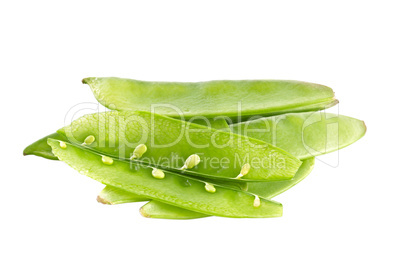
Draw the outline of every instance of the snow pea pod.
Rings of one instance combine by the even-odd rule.
[[[267,199],[270,199],[288,190],[300,182],[310,174],[314,166],[315,158],[310,158],[303,161],[303,163],[293,179],[284,181],[264,182],[254,182],[248,183],[248,188],[247,192],[254,194]],[[196,213],[190,210],[180,208],[170,205],[155,201],[150,201],[142,207],[140,211],[143,216],[153,218],[178,219],[193,219],[210,216],[205,214]],[[124,191],[119,191],[124,193],[120,198],[118,194],[113,196],[109,202],[123,203],[130,202],[137,202],[136,198],[140,198],[138,196]],[[107,186],[102,192],[114,192],[113,187]],[[134,201],[128,201],[131,196]]]
[[[236,124],[230,125],[232,132],[266,142],[283,149],[299,159],[304,159],[329,153],[345,147],[355,142],[365,135],[366,130],[366,126],[363,121],[350,117],[328,113],[320,112],[308,112],[304,113],[293,113],[258,119]]]
[[[173,117],[183,118],[190,118],[196,116],[214,117],[218,115],[227,116],[233,118],[261,115],[267,116],[297,111],[313,111],[325,109],[338,103],[331,88],[321,85],[297,81],[275,80],[225,80],[191,83],[169,82],[152,82],[112,77],[99,78],[95,77],[82,79],[84,84],[88,84],[97,100],[103,105],[112,110],[129,110],[152,111],[161,114]]]
[[[68,138],[71,143],[82,144],[88,137],[93,136],[94,140],[88,147],[107,156],[112,156],[128,160],[132,155],[134,148],[140,144],[144,144],[149,150],[138,160],[134,158],[133,162],[139,162],[163,169],[190,175],[208,178],[226,180],[265,181],[291,179],[301,165],[301,161],[281,149],[264,142],[231,133],[218,130],[164,116],[141,111],[137,112],[123,112],[113,111],[86,115],[74,121],[68,126],[57,131]],[[199,164],[186,170],[188,156],[199,155]],[[253,164],[246,174],[238,176],[245,164]]]
[[[109,158],[106,162],[103,156],[82,146],[77,145],[52,139],[48,139],[48,143],[52,148],[53,153],[60,159],[81,173],[86,175],[104,184],[123,189],[124,190],[172,205],[202,213],[226,217],[248,217],[252,218],[267,217],[277,217],[282,215],[282,204],[262,198],[258,198],[257,207],[255,201],[257,197],[242,191],[237,191],[219,186],[215,185],[215,191],[206,191],[206,183],[200,180],[185,177],[175,173],[166,172],[165,179],[156,179],[151,176],[152,168],[147,166],[135,163],[128,163],[117,158]]]

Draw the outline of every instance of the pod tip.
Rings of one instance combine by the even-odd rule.
[[[143,217],[150,218],[150,215],[145,212],[142,206],[139,210],[140,213]]]
[[[23,151],[23,156],[32,155],[34,153],[31,147],[31,145],[27,146]]]
[[[112,204],[100,196],[98,195],[96,200],[100,203],[108,205],[110,205]]]

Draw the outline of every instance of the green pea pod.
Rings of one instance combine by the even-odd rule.
[[[283,149],[299,159],[306,159],[335,151],[345,147],[355,142],[365,135],[366,131],[366,126],[363,121],[353,118],[345,116],[322,112],[309,112],[307,113],[293,113],[259,119],[231,125],[232,132],[266,142]]]
[[[86,147],[106,155],[128,160],[133,154],[134,148],[141,144],[145,144],[148,149],[139,160],[134,158],[133,162],[138,162],[171,171],[206,178],[225,180],[263,181],[291,179],[301,165],[301,161],[284,151],[265,142],[242,136],[163,116],[146,112],[121,112],[113,111],[86,115],[74,121],[68,126],[57,131],[68,138],[70,142],[77,144],[83,144],[88,137],[95,139]],[[199,165],[193,164],[188,168],[188,156],[199,156]],[[247,172],[241,171],[245,165],[249,165]]]
[[[262,198],[259,198],[251,194],[241,191],[237,191],[216,185],[215,186],[196,179],[190,178],[174,173],[167,172],[163,179],[157,179],[151,176],[153,168],[135,163],[129,163],[116,158],[111,158],[103,156],[85,147],[52,139],[48,139],[48,143],[52,148],[53,154],[76,170],[104,184],[119,188],[132,193],[143,196],[172,205],[183,208],[206,214],[227,217],[248,217],[252,218],[273,217],[278,217],[282,215],[282,204]]]
[[[296,185],[310,174],[314,166],[314,158],[310,158],[303,161],[303,163],[293,179],[284,181],[266,182],[256,182],[248,183],[248,188],[247,192],[254,194],[267,199],[270,199],[286,191]],[[143,216],[153,218],[176,219],[193,219],[210,216],[209,215],[203,214],[186,209],[179,208],[174,206],[155,201],[150,201],[142,207],[140,211]],[[113,195],[113,199],[106,202],[110,203],[114,202],[118,203],[137,202],[138,196],[121,190],[117,189],[121,193],[123,193],[120,198],[119,195]],[[108,192],[115,193],[115,187],[106,186],[102,192]],[[131,196],[134,201],[129,201]]]
[[[267,116],[292,112],[313,111],[325,109],[338,103],[331,88],[321,85],[297,81],[265,80],[227,80],[192,83],[166,82],[151,82],[111,77],[99,78],[91,77],[83,79],[83,84],[88,84],[97,100],[103,105],[112,110],[120,110],[151,111],[165,115],[180,118],[191,118],[195,116],[203,116],[211,118],[218,115],[233,118],[243,117],[244,118],[255,115],[262,115]]]

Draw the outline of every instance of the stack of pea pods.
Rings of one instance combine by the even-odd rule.
[[[86,115],[73,121],[55,132],[29,145],[24,151],[24,155],[34,155],[53,160],[61,160],[79,172],[105,185],[97,199],[100,203],[111,205],[132,202],[148,202],[139,210],[144,217],[170,219],[191,219],[215,216],[242,218],[282,217],[282,204],[271,199],[297,184],[309,175],[313,168],[315,157],[346,147],[364,136],[366,127],[363,121],[342,115],[327,113],[326,109],[338,103],[331,88],[322,85],[296,81],[274,80],[228,80],[191,83],[167,82],[151,82],[110,77],[100,78],[83,78],[83,83],[88,84],[97,100],[110,110]]]

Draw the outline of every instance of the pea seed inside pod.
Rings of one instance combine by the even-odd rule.
[[[134,160],[133,159],[142,157],[142,156],[147,150],[147,146],[145,144],[141,144],[137,146],[134,151],[132,157],[131,155],[130,160]]]
[[[208,183],[205,183],[205,189],[207,192],[214,193],[216,192],[216,190],[214,186]]]
[[[87,137],[86,138],[83,143],[82,145],[90,145],[95,141],[95,137],[92,135],[91,135]]]
[[[60,142],[59,144],[62,149],[68,148],[67,147],[67,146],[65,142],[61,141]]]
[[[181,170],[190,169],[199,164],[200,162],[200,158],[197,154],[193,154],[191,155],[186,159],[185,163],[181,169]]]
[[[260,198],[256,195],[254,201],[253,206],[256,208],[258,208],[261,204]]]
[[[159,179],[163,179],[165,177],[165,173],[161,170],[156,168],[153,168],[152,172],[152,176],[155,178]]]
[[[113,163],[113,159],[109,157],[105,156],[102,156],[102,162],[107,165],[112,165]]]
[[[240,174],[235,178],[238,179],[248,174],[250,170],[251,166],[250,168],[250,164],[247,163],[242,166]]]

